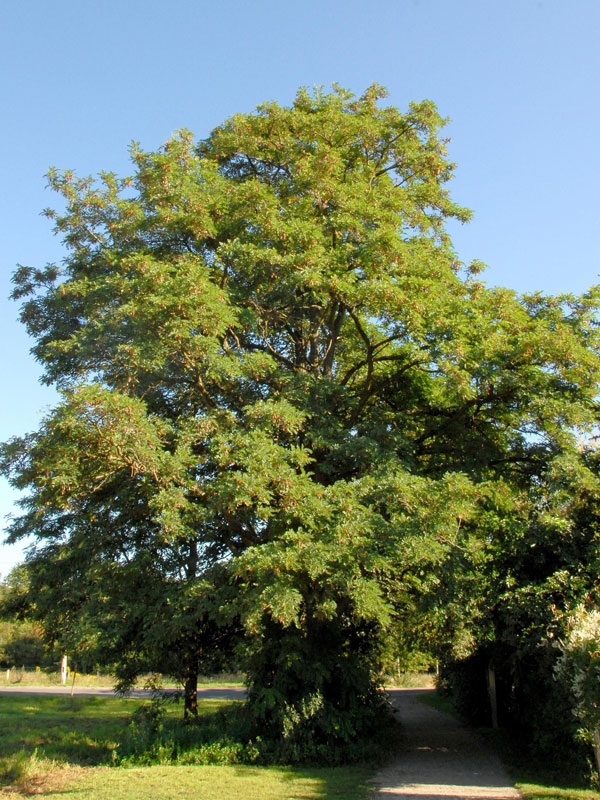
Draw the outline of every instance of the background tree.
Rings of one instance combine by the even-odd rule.
[[[27,577],[25,567],[19,566],[14,568],[0,584],[0,668],[9,669],[14,667],[30,669],[49,666],[52,662],[52,656],[44,646],[43,633],[40,625],[26,619],[29,609],[27,599]]]
[[[222,649],[240,629],[249,685],[249,710],[255,725],[296,753],[312,748],[316,756],[375,728],[379,701],[376,688],[385,634],[394,615],[427,587],[442,586],[448,571],[475,562],[490,532],[478,523],[500,496],[515,507],[561,453],[576,454],[573,428],[592,425],[598,376],[594,319],[596,296],[548,298],[487,289],[476,277],[480,264],[462,272],[444,227],[446,218],[466,221],[470,214],[451,200],[445,187],[452,173],[439,132],[443,122],[430,101],[411,105],[407,113],[377,105],[385,93],[374,85],[359,99],[337,87],[333,94],[299,92],[291,108],[266,103],[254,114],[234,116],[198,145],[183,131],[154,154],[132,147],[133,178],[102,174],[98,182],[52,171],[49,183],[66,199],[65,213],[53,217],[69,251],[63,265],[15,272],[15,298],[25,298],[22,315],[48,380],[63,392],[63,400],[33,435],[4,445],[3,465],[15,486],[30,490],[10,536],[36,535],[39,544],[29,560],[32,579],[58,634],[81,642],[88,634],[118,661],[122,683],[167,654],[185,681],[186,713],[194,713],[197,666],[206,650]]]

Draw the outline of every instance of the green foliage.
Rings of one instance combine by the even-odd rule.
[[[311,732],[315,730],[313,716],[321,710],[322,704],[305,705],[299,713],[288,707],[282,721],[283,737],[275,738],[266,731],[264,736],[253,735],[253,719],[243,704],[235,704],[212,713],[205,713],[190,721],[184,722],[166,714],[161,704],[153,701],[137,709],[127,730],[113,753],[113,764],[130,766],[160,764],[197,765],[220,764],[279,764],[314,763],[334,766],[346,763],[381,763],[399,744],[399,727],[393,720],[371,731],[371,737],[355,737],[343,743],[335,742],[330,746],[311,738]]]
[[[7,668],[18,666],[30,669],[49,666],[50,662],[39,628],[30,623],[13,624],[6,624],[0,625],[0,666]]]
[[[596,775],[596,781],[600,770],[600,613],[597,608],[590,608],[580,605],[575,609],[570,620],[567,634],[561,648],[562,654],[555,667],[555,678],[560,682],[565,682],[574,698],[573,712],[580,724],[578,731],[579,736],[594,748]]]
[[[471,573],[471,581],[479,594],[471,654],[456,661],[456,653],[446,652],[443,677],[454,693],[461,710],[473,719],[483,723],[491,718],[485,678],[488,665],[495,669],[500,723],[510,729],[523,750],[582,775],[588,771],[586,762],[591,760],[591,731],[587,735],[588,747],[584,747],[577,734],[577,715],[580,703],[573,690],[573,677],[556,681],[561,659],[560,643],[568,640],[570,622],[576,609],[583,603],[590,608],[598,602],[598,576],[600,549],[598,518],[599,481],[597,452],[586,446],[573,453],[564,448],[516,505],[487,511],[483,521],[488,540],[485,557]]]
[[[42,629],[39,624],[21,619],[29,604],[24,600],[27,590],[26,578],[23,567],[16,567],[0,584],[0,667],[5,669],[15,667],[31,669],[49,666],[52,662],[52,656],[45,648]]]
[[[61,266],[17,269],[14,292],[46,379],[62,392],[62,399],[36,432],[2,447],[2,468],[15,487],[29,491],[10,537],[36,536],[37,545],[27,564],[32,613],[43,621],[48,638],[99,663],[115,663],[122,688],[149,669],[176,675],[185,683],[187,716],[194,714],[198,666],[239,657],[248,676],[251,732],[284,743],[288,759],[342,752],[378,727],[382,707],[377,690],[391,630],[448,658],[465,657],[518,619],[519,603],[509,600],[514,585],[529,608],[557,577],[549,566],[538,581],[528,548],[532,536],[551,561],[554,540],[571,536],[567,483],[595,481],[578,448],[576,434],[595,425],[598,378],[597,289],[581,297],[519,296],[505,289],[488,289],[477,277],[481,264],[460,265],[444,227],[447,219],[468,220],[470,213],[452,201],[445,185],[453,174],[440,133],[444,123],[431,102],[413,103],[406,112],[379,106],[386,93],[374,84],[359,98],[336,86],[333,93],[299,91],[291,108],[268,102],[252,114],[235,115],[198,144],[183,130],[154,154],[132,146],[133,177],[101,174],[97,181],[51,170],[48,181],[64,200],[63,213],[49,212],[68,251]]]
[[[250,764],[259,762],[261,754],[259,748],[261,741],[256,745],[247,738],[247,724],[243,711],[236,707],[201,716],[191,722],[184,723],[171,717],[167,717],[163,699],[156,699],[137,708],[127,732],[114,753],[113,762],[118,765],[151,764]]]

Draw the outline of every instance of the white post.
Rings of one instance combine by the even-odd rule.
[[[61,661],[60,676],[61,684],[66,684],[67,676],[67,656],[68,655],[64,654]]]

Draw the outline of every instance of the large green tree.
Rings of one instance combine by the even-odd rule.
[[[593,424],[598,371],[594,292],[581,298],[518,297],[508,290],[489,290],[477,279],[478,263],[462,268],[444,226],[447,219],[467,220],[470,213],[452,201],[445,186],[453,174],[440,133],[443,122],[431,101],[411,105],[406,113],[378,105],[385,92],[373,85],[360,99],[337,87],[332,94],[299,92],[291,108],[268,103],[252,114],[236,115],[198,144],[184,130],[153,154],[132,146],[133,176],[78,179],[70,172],[50,172],[50,185],[64,197],[65,209],[53,218],[68,250],[62,265],[16,271],[14,296],[24,299],[22,315],[47,381],[62,391],[62,401],[33,435],[5,444],[2,464],[15,486],[30,490],[10,535],[38,537],[28,563],[38,609],[52,634],[71,645],[92,647],[117,664],[124,686],[141,670],[161,662],[185,681],[186,713],[194,713],[198,664],[236,642],[248,676],[250,715],[265,734],[317,748],[350,741],[376,723],[381,648],[391,619],[437,585],[452,564],[459,571],[483,546],[478,519],[501,496],[526,492],[559,453],[575,451],[574,428]]]

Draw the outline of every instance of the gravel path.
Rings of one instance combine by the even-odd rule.
[[[376,789],[372,795],[373,800],[397,800],[400,796],[406,800],[454,800],[459,797],[474,800],[516,800],[520,797],[496,755],[477,735],[455,719],[431,708],[417,699],[423,689],[401,689],[389,691],[403,729],[404,749],[396,760],[377,774],[375,778]]]

